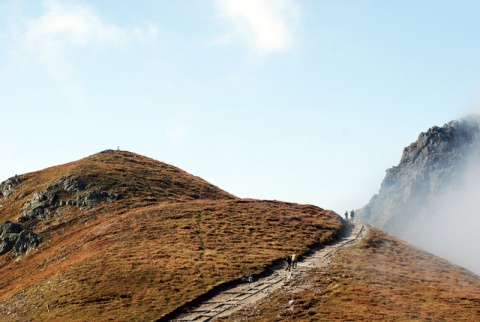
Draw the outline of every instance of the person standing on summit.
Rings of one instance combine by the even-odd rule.
[[[292,261],[292,260],[291,256],[287,256],[286,258],[287,266],[285,270],[288,271],[286,270],[290,271],[292,266],[291,267]]]
[[[348,211],[346,211],[344,215],[346,220],[348,221]]]
[[[354,214],[355,216],[354,211],[355,210],[351,210],[350,215],[351,220],[355,219],[354,218]]]

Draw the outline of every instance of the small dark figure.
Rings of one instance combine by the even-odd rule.
[[[292,260],[292,268],[295,269],[297,268],[298,256],[296,253],[294,254],[293,254],[291,258]]]
[[[355,214],[353,209],[350,213],[350,217],[353,221],[354,217]]]
[[[250,283],[254,282],[254,278],[251,276],[247,277],[242,277],[241,281],[244,283],[248,283],[246,282]]]
[[[345,215],[345,219],[348,220],[348,211],[346,211],[344,217]]]
[[[285,270],[288,271],[286,270],[290,271],[291,269],[292,260],[291,256],[287,256],[286,258],[287,266]]]

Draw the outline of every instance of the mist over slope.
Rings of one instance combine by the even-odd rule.
[[[358,211],[358,215],[365,221],[375,226],[407,240],[436,254],[451,260],[480,274],[480,261],[476,247],[480,242],[480,237],[477,232],[480,224],[480,116],[470,116],[465,118],[449,122],[442,127],[435,126],[420,134],[417,140],[405,148],[399,164],[387,170],[378,194],[374,195],[368,204]]]

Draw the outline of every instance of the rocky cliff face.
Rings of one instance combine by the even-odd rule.
[[[387,170],[378,194],[373,196],[369,203],[357,212],[361,219],[375,226],[393,233],[399,236],[403,236],[420,215],[428,222],[429,209],[447,193],[460,187],[465,179],[467,169],[471,166],[472,158],[477,160],[480,153],[480,116],[471,116],[466,118],[450,122],[442,127],[434,126],[425,133],[421,133],[417,140],[404,149],[401,159],[399,164]]]

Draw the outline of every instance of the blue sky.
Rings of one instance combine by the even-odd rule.
[[[2,0],[0,4],[0,97],[1,141],[0,182],[12,176],[76,160],[106,149],[127,150],[175,165],[240,197],[280,200],[312,204],[342,213],[348,209],[363,207],[379,188],[386,169],[399,163],[403,148],[415,140],[420,132],[479,110],[480,84],[480,2],[456,0],[351,1],[293,0],[90,1],[84,0]]]

